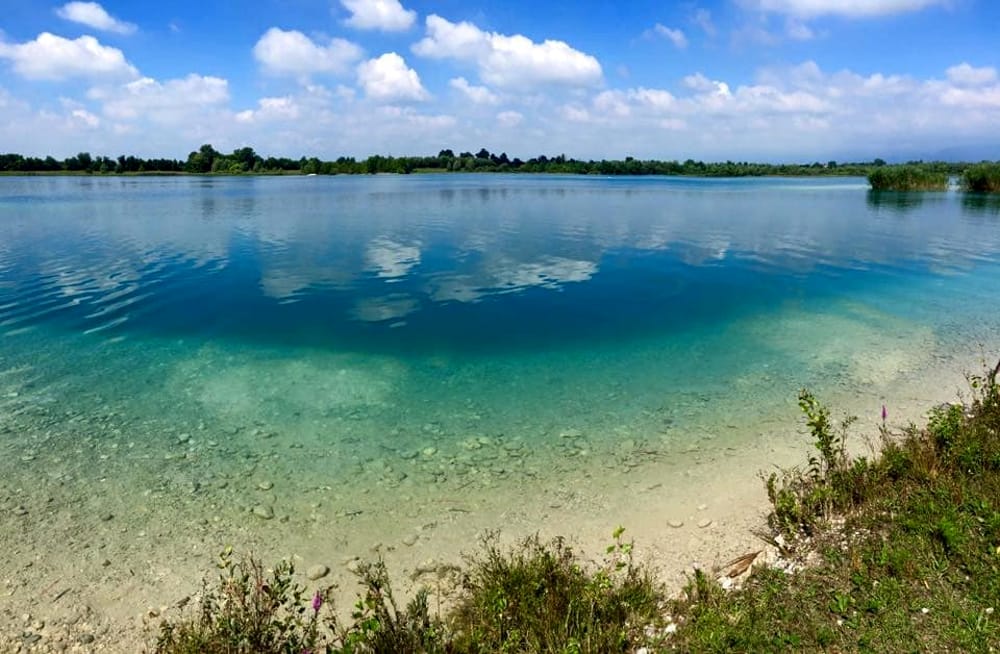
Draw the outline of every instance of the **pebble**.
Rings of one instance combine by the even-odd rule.
[[[345,566],[348,571],[352,573],[357,573],[360,569],[361,561],[356,558],[348,560]]]
[[[706,528],[712,525],[713,521],[710,519],[705,518],[707,519],[703,519],[698,522],[698,527],[701,528]]]
[[[434,456],[437,452],[437,448],[432,446],[424,448],[421,452],[424,456],[429,457]]]
[[[307,570],[306,575],[310,580],[317,580],[326,576],[329,572],[329,566],[318,564],[311,567]]]
[[[95,636],[91,634],[84,634],[80,636],[79,641],[82,644],[90,644],[94,642]]]
[[[271,490],[274,486],[273,482],[269,481],[263,481],[258,484],[258,489],[264,491]]]
[[[416,534],[412,534],[402,539],[403,544],[407,546],[412,546],[416,544],[420,537]]]
[[[684,523],[683,521],[679,520],[670,520],[669,519],[668,524],[671,528],[679,528],[683,527]]]
[[[699,504],[697,508],[698,511],[703,511],[707,509],[709,507],[705,504]]]
[[[107,522],[113,519],[113,515],[110,513],[106,513],[101,516],[101,520],[105,522]]]
[[[16,516],[24,516],[28,514],[28,509],[23,506],[18,506],[13,511]]]
[[[273,510],[270,506],[257,504],[253,507],[252,512],[255,515],[263,519],[268,520],[272,519],[274,516]]]

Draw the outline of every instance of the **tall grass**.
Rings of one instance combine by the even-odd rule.
[[[929,169],[919,165],[907,164],[905,165],[892,165],[876,167],[867,177],[873,191],[933,191],[946,190],[948,186],[948,173]]]
[[[975,193],[1000,193],[1000,162],[992,163],[985,162],[967,168],[962,174],[961,183],[963,190]]]

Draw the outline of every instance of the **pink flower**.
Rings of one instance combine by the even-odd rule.
[[[887,418],[887,410],[885,405],[883,403],[881,413],[882,421],[885,422]]]
[[[318,613],[323,603],[323,599],[319,591],[316,592],[312,600],[312,607],[314,611]]]

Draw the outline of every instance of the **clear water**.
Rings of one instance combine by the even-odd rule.
[[[208,544],[238,529],[285,539],[291,529],[353,547],[352,528],[393,534],[407,515],[406,503],[451,506],[454,520],[499,527],[507,512],[569,492],[584,509],[587,495],[647,470],[670,487],[663,465],[767,448],[774,430],[794,433],[796,390],[804,386],[873,420],[884,401],[894,417],[931,399],[953,397],[960,374],[1000,343],[1000,205],[955,194],[871,194],[862,179],[700,179],[431,175],[398,177],[158,178],[0,177],[0,470],[9,504],[50,505],[128,516],[130,527],[182,539],[195,524]],[[275,520],[255,519],[252,508],[273,508]]]

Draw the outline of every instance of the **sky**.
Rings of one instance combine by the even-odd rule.
[[[264,156],[434,155],[440,150],[503,152],[526,159],[541,154],[586,158],[636,158],[791,162],[1000,157],[1000,2],[993,0],[631,0],[624,2],[509,0],[487,3],[476,0],[210,0],[67,2],[0,0],[0,151],[61,158],[83,151],[97,155],[183,158],[206,142],[225,152],[248,145]]]

